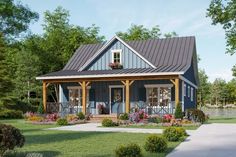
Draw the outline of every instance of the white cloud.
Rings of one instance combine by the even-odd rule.
[[[212,82],[217,78],[221,78],[225,80],[225,81],[229,81],[233,78],[232,73],[233,72],[229,69],[221,69],[219,70],[214,72],[210,72],[208,73],[209,81]]]

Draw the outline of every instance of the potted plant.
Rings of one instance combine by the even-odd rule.
[[[116,62],[112,63],[109,63],[109,67],[112,69],[122,69],[123,67],[120,63]]]

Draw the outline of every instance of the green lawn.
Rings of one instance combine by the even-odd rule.
[[[118,145],[122,144],[126,144],[132,142],[139,144],[142,148],[143,154],[146,157],[156,157],[156,156],[160,157],[165,156],[181,142],[174,142],[168,143],[168,151],[164,153],[159,154],[151,153],[147,153],[143,148],[144,143],[146,138],[149,134],[134,133],[112,133],[90,132],[81,132],[63,131],[41,130],[50,127],[55,127],[52,125],[34,125],[25,123],[24,120],[2,120],[0,122],[9,124],[13,125],[18,128],[21,129],[26,138],[26,142],[24,147],[17,150],[17,156],[25,156],[26,153],[33,153],[31,152],[41,153],[44,155],[43,157],[78,157],[82,156],[85,157],[109,157],[114,156],[114,150]]]
[[[207,122],[208,123],[236,123],[236,117],[234,118],[229,118],[218,117],[214,118],[210,118]]]
[[[165,129],[168,127],[166,126],[162,126],[148,125],[130,125],[124,126],[126,125],[122,126],[118,126],[116,127],[123,128],[137,128],[152,129]],[[189,130],[195,130],[200,126],[183,126],[184,129]]]

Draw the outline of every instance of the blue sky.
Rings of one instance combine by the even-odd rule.
[[[114,1],[108,0],[48,0],[41,1],[29,0],[22,0],[22,4],[27,4],[31,9],[39,13],[40,17],[39,21],[31,25],[30,29],[34,33],[42,34],[43,30],[42,31],[43,18],[43,13],[47,10],[52,11],[59,5],[70,11],[70,23],[76,25],[87,27],[95,24],[100,27],[100,34],[105,36],[108,41],[117,31],[125,31],[133,24],[143,25],[148,28],[158,25],[163,33],[174,31],[180,36],[195,36],[197,44],[197,51],[200,56],[201,60],[198,67],[204,69],[209,77],[210,81],[212,81],[216,78],[221,77],[227,81],[233,78],[231,69],[234,64],[236,64],[236,55],[232,56],[225,54],[225,45],[226,47],[224,31],[220,25],[216,26],[211,26],[211,19],[206,18],[206,10],[209,6],[210,0],[196,0],[198,1],[188,0],[118,0]]]

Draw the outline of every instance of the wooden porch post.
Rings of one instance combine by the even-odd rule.
[[[125,81],[121,81],[125,86],[125,104],[126,108],[125,106],[125,112],[128,113],[130,112],[130,85],[135,81],[126,80]]]
[[[45,81],[43,81],[43,104],[44,112],[46,112],[47,96],[47,85]]]
[[[177,79],[179,78],[175,79],[175,106],[176,104],[176,107],[179,102],[179,79]]]
[[[83,81],[78,83],[81,85],[82,91],[82,111],[85,115],[86,114],[86,110],[87,98],[87,86],[91,83],[89,82]]]

